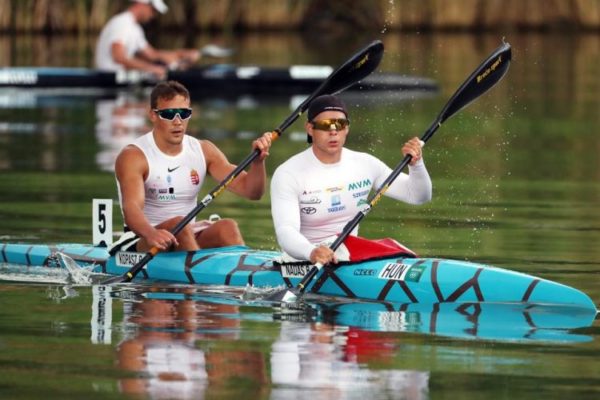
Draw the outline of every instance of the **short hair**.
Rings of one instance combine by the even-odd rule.
[[[157,104],[159,99],[171,100],[178,95],[190,100],[190,96],[189,92],[185,86],[178,82],[173,80],[169,81],[164,81],[157,84],[153,89],[150,96],[150,105],[152,109],[157,108]]]

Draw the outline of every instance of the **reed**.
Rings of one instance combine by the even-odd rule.
[[[421,30],[457,30],[470,31],[499,30],[600,30],[600,0],[376,0],[340,0],[325,2],[318,0],[174,0],[170,2],[170,12],[157,18],[150,28],[189,31],[279,30],[284,31],[324,29],[373,31],[392,30],[412,31]],[[0,32],[84,32],[97,33],[108,19],[117,12],[127,7],[129,0],[0,0]]]

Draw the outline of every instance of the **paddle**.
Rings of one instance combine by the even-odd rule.
[[[494,86],[507,72],[511,58],[511,46],[507,43],[503,43],[474,71],[452,96],[438,116],[420,139],[426,143],[441,125],[445,121]],[[339,247],[358,224],[376,204],[392,183],[412,159],[412,155],[406,155],[403,160],[399,163],[370,200],[365,208],[358,213],[353,219],[346,224],[343,230],[330,247],[334,251]],[[277,301],[292,302],[305,292],[307,286],[317,274],[323,265],[317,262],[303,278],[296,288],[279,291],[267,297],[267,301]]]
[[[330,74],[323,83],[288,116],[271,134],[272,140],[276,140],[290,125],[304,113],[313,99],[323,94],[334,94],[342,91],[369,75],[380,64],[384,49],[382,41],[376,40],[355,54],[337,69]],[[231,182],[253,161],[259,156],[260,150],[256,149],[237,166],[228,176],[200,201],[198,205],[179,222],[170,232],[176,236],[187,224],[215,198],[222,193]],[[107,279],[103,284],[108,284],[131,281],[160,250],[153,246],[139,262],[134,265],[123,275]]]
[[[202,57],[206,57],[221,58],[228,57],[232,55],[234,51],[230,48],[226,48],[218,45],[213,44],[209,44],[204,46],[200,49],[200,53]]]

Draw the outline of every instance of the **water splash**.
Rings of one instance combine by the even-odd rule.
[[[80,285],[92,285],[91,271],[78,265],[72,258],[67,255],[63,253],[58,252],[55,257],[57,257],[61,267],[68,271],[68,276],[67,276],[69,283]]]

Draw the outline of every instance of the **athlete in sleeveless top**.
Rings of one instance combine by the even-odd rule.
[[[271,204],[273,221],[278,242],[284,251],[294,258],[324,264],[337,261],[335,254],[323,242],[342,231],[344,227],[366,204],[371,189],[378,189],[393,170],[379,160],[368,154],[343,148],[349,131],[348,113],[342,100],[334,96],[326,95],[316,98],[309,106],[305,127],[311,147],[292,157],[277,168],[271,180]],[[384,195],[411,204],[421,204],[430,200],[432,195],[432,184],[423,160],[420,140],[416,137],[403,144],[402,155],[412,154],[408,174],[401,173]],[[357,235],[358,226],[352,234]]]
[[[153,125],[153,130],[124,148],[116,159],[115,170],[122,213],[127,228],[135,233],[140,239],[134,249],[144,253],[154,246],[161,250],[195,250],[203,248],[243,244],[243,239],[236,222],[230,219],[223,219],[198,229],[194,223],[190,223],[176,237],[169,232],[196,206],[198,194],[207,173],[217,181],[221,181],[236,168],[213,143],[186,135],[187,126],[192,114],[189,91],[177,81],[160,82],[151,92],[149,117]],[[260,155],[251,164],[247,172],[242,172],[227,188],[233,192],[250,200],[259,200],[264,193],[266,182],[265,159],[271,144],[271,133],[266,133],[252,143],[252,148],[260,150]]]

